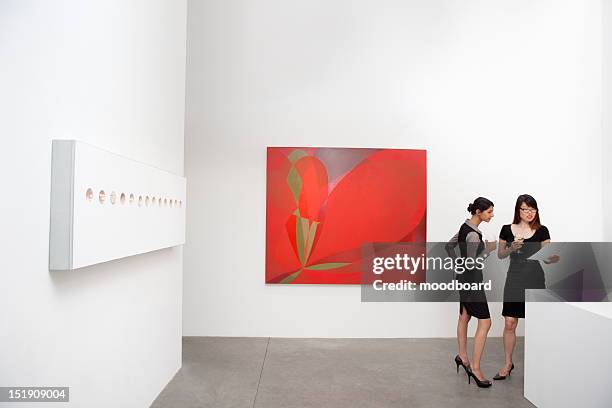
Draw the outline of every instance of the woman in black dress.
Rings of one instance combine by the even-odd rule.
[[[483,290],[460,290],[459,316],[457,327],[457,336],[459,353],[455,358],[457,369],[461,365],[468,375],[468,379],[474,378],[479,387],[490,387],[492,382],[486,379],[480,368],[480,364],[491,322],[486,296]],[[496,248],[496,241],[483,243],[481,230],[477,229],[481,222],[489,222],[493,216],[493,203],[485,198],[479,197],[467,207],[472,216],[463,223],[458,232],[447,244],[447,251],[454,251],[454,248],[458,243],[462,258],[470,258],[485,257]],[[464,283],[482,282],[483,278],[482,269],[475,267],[470,269],[466,268],[464,272],[455,276],[458,281]],[[470,364],[467,353],[467,338],[468,324],[472,315],[478,319],[478,324],[474,339],[472,359]]]
[[[539,261],[528,259],[550,241],[550,236],[547,227],[541,224],[539,211],[536,200],[530,195],[524,194],[519,196],[516,202],[513,223],[502,227],[499,237],[498,255],[500,259],[510,256],[510,263],[504,288],[504,300],[502,314],[505,320],[505,324],[503,337],[505,360],[505,365],[493,379],[502,380],[508,376],[514,367],[512,356],[516,341],[516,328],[518,324],[518,318],[525,318],[525,289],[532,289],[545,288],[545,275]],[[544,263],[553,263],[558,261],[558,256],[552,256]]]

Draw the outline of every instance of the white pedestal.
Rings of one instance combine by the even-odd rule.
[[[525,353],[524,396],[539,408],[581,407],[586,408],[612,408],[612,303],[596,303],[526,302],[525,334]]]

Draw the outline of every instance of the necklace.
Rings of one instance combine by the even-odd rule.
[[[517,237],[521,237],[525,239],[528,239],[532,237],[535,233],[530,227],[524,228],[526,227],[519,227],[518,225],[514,224],[512,225],[515,226],[515,231],[512,231],[514,236]]]

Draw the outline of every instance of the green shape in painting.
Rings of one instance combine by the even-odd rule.
[[[302,181],[300,176],[296,168],[292,166],[287,176],[287,182],[294,197],[297,206],[299,202],[300,193],[302,186]]]
[[[278,283],[283,284],[289,283],[292,281],[299,275],[302,270],[303,269],[301,269],[286,277]]]
[[[298,216],[296,222],[296,242],[298,253],[298,257],[302,266],[305,264],[305,257],[304,251],[307,237],[306,236],[308,231],[307,226],[305,230],[305,220],[307,225],[307,220],[303,218]]]
[[[331,262],[333,263],[327,263],[312,265],[305,268],[305,269],[312,270],[325,270],[341,268],[342,267],[351,264],[349,263]]]
[[[316,232],[317,227],[319,223],[320,222],[314,221],[313,222],[310,226],[308,237],[305,260],[306,259],[307,260],[310,255]]]
[[[307,155],[303,150],[297,149],[290,153],[288,157],[289,161],[293,164],[303,157],[307,156]]]

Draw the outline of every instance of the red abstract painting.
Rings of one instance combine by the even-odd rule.
[[[267,147],[266,258],[266,283],[301,284],[360,284],[362,245],[371,243],[426,242],[426,150],[349,148]]]

